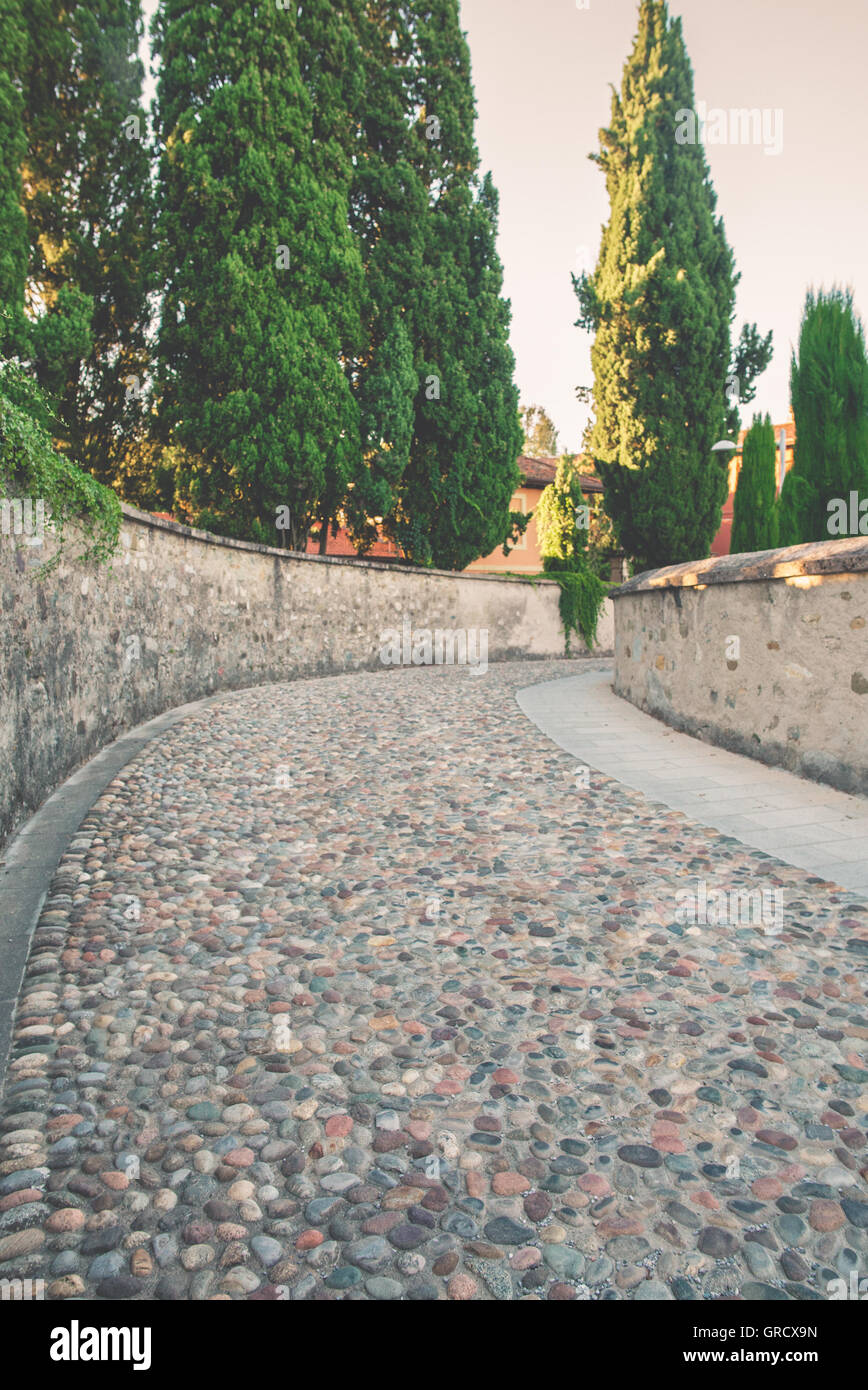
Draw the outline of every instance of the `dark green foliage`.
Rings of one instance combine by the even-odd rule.
[[[414,431],[418,380],[414,359],[428,202],[421,166],[422,152],[419,131],[412,119],[412,99],[414,39],[407,0],[360,0],[356,8],[358,43],[364,70],[364,93],[357,106],[358,136],[350,209],[351,223],[361,251],[365,277],[363,342],[356,365],[354,388],[360,411],[361,446],[345,511],[353,542],[364,552],[377,537],[376,517],[384,517],[386,534],[394,535],[400,483],[408,466]]]
[[[0,330],[0,351],[13,350],[21,337],[28,252],[26,220],[22,210],[23,191],[20,171],[26,147],[23,120],[23,105],[20,92],[20,79],[24,68],[27,46],[20,0],[0,0],[0,149],[0,307],[4,315]]]
[[[277,507],[290,507],[289,544],[303,550],[310,529],[342,501],[360,452],[359,420],[344,361],[359,351],[362,267],[348,223],[347,123],[332,79],[346,40],[339,24],[329,25],[322,6],[289,8],[166,0],[154,23],[162,63],[159,88],[159,134],[165,142],[158,183],[159,229],[166,286],[160,330],[162,408],[170,442],[188,451],[178,473],[178,495],[197,524],[274,544]],[[317,113],[301,75],[307,60],[311,83],[324,99]]]
[[[150,431],[139,431],[131,440],[125,452],[119,477],[114,484],[124,500],[144,510],[173,514],[175,508],[176,481],[188,462],[179,446],[166,445],[159,439],[157,429]]]
[[[58,289],[50,309],[30,324],[30,358],[42,390],[57,404],[58,412],[62,410],[67,382],[80,371],[81,362],[93,349],[92,325],[94,310],[93,297],[84,294],[75,283],[63,283]],[[57,429],[69,439],[69,426],[58,420]]]
[[[25,191],[30,244],[29,297],[31,312],[38,316],[29,354],[40,383],[56,398],[59,438],[76,461],[100,478],[115,480],[132,437],[143,428],[149,245],[149,162],[146,119],[141,103],[143,71],[137,53],[141,27],[141,0],[84,0],[61,5],[55,0],[27,0],[28,51],[23,88],[27,137]]]
[[[595,420],[587,441],[606,490],[606,505],[624,549],[644,565],[655,567],[706,555],[719,524],[727,487],[726,465],[710,451],[723,430],[727,415],[727,381],[731,366],[730,331],[737,279],[701,143],[680,143],[676,136],[685,112],[694,109],[693,77],[678,18],[672,21],[662,0],[642,0],[636,42],[624,70],[620,95],[613,94],[611,127],[601,132],[601,153],[593,156],[606,175],[611,211],[594,276],[573,278],[581,309],[580,325],[597,333],[593,347]],[[746,374],[742,390],[749,389],[748,372],[762,352],[748,335],[740,363]]]
[[[863,326],[854,309],[851,292],[838,289],[808,294],[802,320],[797,354],[793,354],[791,368],[791,399],[796,431],[794,464],[784,482],[779,503],[780,544],[784,546],[827,539],[840,533],[830,525],[836,499],[849,508],[851,490],[862,500],[868,499],[868,369]]]
[[[775,548],[777,544],[778,524],[776,501],[776,466],[777,452],[774,428],[768,415],[763,419],[756,415],[743,443],[742,463],[735,495],[730,550],[732,554],[762,551]]]
[[[382,526],[415,562],[460,568],[521,532],[527,520],[509,510],[521,440],[496,235],[497,197],[490,180],[479,178],[469,57],[456,0],[312,0],[300,6],[284,0],[163,0],[153,22],[159,70],[156,190],[150,189],[149,137],[141,104],[140,0],[27,0],[24,27],[18,0],[0,0],[0,39],[8,56],[0,83],[0,126],[5,164],[0,171],[0,289],[5,307],[3,343],[15,342],[54,407],[50,426],[60,444],[87,469],[144,505],[173,509],[204,527],[300,548],[343,516],[362,550]],[[160,311],[154,363],[149,360],[149,324]],[[289,508],[289,532],[275,530],[277,508]],[[30,249],[25,292],[23,198]]]
[[[40,578],[56,567],[64,555],[65,526],[72,521],[85,530],[89,541],[76,557],[83,562],[89,560],[106,561],[116,548],[122,517],[120,505],[115,495],[54,450],[44,422],[50,419],[50,408],[38,386],[15,365],[7,361],[0,364],[0,498],[28,498],[33,506],[39,499],[43,502],[56,546],[53,558],[39,569]]]
[[[771,331],[763,339],[754,323],[743,325],[727,380],[729,408],[726,421],[725,435],[736,440],[740,427],[739,404],[749,404],[756,396],[756,380],[769,364],[773,355]]]
[[[360,395],[361,417],[361,436],[365,443],[364,452],[357,467],[344,510],[350,535],[360,553],[365,553],[379,536],[378,522],[382,523],[396,505],[396,500],[409,458],[415,419],[414,403],[416,382],[411,345],[403,319],[395,315],[384,342],[373,346],[367,360]]]
[[[357,388],[363,423],[363,460],[349,509],[355,537],[371,539],[364,513],[384,515],[384,530],[415,562],[460,569],[522,529],[525,518],[509,514],[509,500],[521,480],[514,463],[521,446],[513,357],[508,345],[509,306],[501,297],[502,273],[495,245],[498,198],[489,178],[479,182],[469,55],[460,27],[457,0],[406,0],[402,3],[367,3],[359,25],[368,73],[352,212],[367,271],[366,347],[359,365]]]
[[[522,442],[512,353],[508,341],[510,307],[502,297],[502,270],[496,249],[498,199],[490,175],[478,182],[479,161],[474,138],[475,105],[467,44],[460,26],[457,0],[413,0],[409,7],[413,22],[417,60],[412,96],[420,115],[415,128],[428,203],[423,249],[424,263],[414,334],[417,387],[415,429],[410,459],[401,487],[394,536],[414,560],[456,570],[503,544],[516,528],[508,504],[521,479],[515,463]]]
[[[782,547],[799,544],[806,540],[811,539],[817,507],[816,489],[808,479],[796,473],[793,467],[785,478],[778,501],[778,545]],[[824,534],[821,539],[829,538]]]
[[[597,494],[587,498],[590,509],[590,524],[588,536],[587,557],[589,566],[600,579],[609,582],[613,559],[620,554],[619,546],[612,521],[605,509],[604,498]]]
[[[346,227],[355,174],[353,162],[359,148],[358,113],[364,103],[366,70],[358,39],[359,0],[335,5],[334,0],[307,0],[297,8],[299,74],[311,102],[312,136],[309,152],[312,172],[320,187],[336,196],[344,223],[335,225],[335,250],[340,260],[345,294],[353,300],[342,307],[340,349],[351,391],[352,371],[363,343],[362,324],[365,291],[359,263],[360,247]],[[339,453],[333,467],[327,467],[320,502],[321,547],[324,551],[325,528],[345,501],[349,484],[356,475],[359,456],[359,419],[348,396],[345,407],[352,422],[353,450]],[[334,304],[332,288],[323,286],[325,302]]]
[[[431,214],[429,257],[433,272],[426,277],[426,302],[416,359],[421,384],[417,397],[415,433],[410,463],[401,485],[396,537],[414,559],[457,570],[502,544],[514,529],[508,504],[521,479],[515,463],[521,444],[517,395],[513,382],[514,360],[507,340],[509,308],[500,297],[501,273],[494,249],[494,191],[488,183],[480,200],[474,204],[458,190]]]

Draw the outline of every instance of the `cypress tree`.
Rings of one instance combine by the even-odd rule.
[[[387,335],[381,342],[373,335],[368,354],[359,375],[360,421],[363,446],[347,495],[345,510],[350,536],[360,553],[365,553],[379,536],[381,522],[386,535],[395,536],[395,515],[401,483],[407,468],[413,436],[417,377],[413,367],[413,353],[405,321],[398,312],[386,319],[389,325]]]
[[[774,429],[770,418],[767,414],[764,420],[756,414],[743,443],[742,464],[735,495],[730,550],[732,554],[762,551],[775,548],[777,544],[776,471],[777,450]]]
[[[468,46],[460,27],[457,0],[412,0],[408,6],[415,52],[411,98],[418,115],[413,127],[415,167],[420,170],[428,198],[423,226],[423,266],[412,338],[417,382],[414,431],[409,460],[398,490],[398,506],[391,520],[392,532],[411,559],[457,570],[503,543],[515,531],[516,517],[509,512],[509,500],[521,480],[515,463],[522,441],[512,355],[508,342],[510,307],[502,297],[502,269],[496,250],[498,198],[489,174],[480,183],[474,135],[475,107]]]
[[[319,184],[339,195],[333,205],[344,221],[332,229],[335,243],[352,262],[349,272],[356,280],[356,300],[341,337],[341,350],[350,383],[355,373],[364,303],[364,284],[358,277],[358,246],[345,230],[354,179],[353,160],[358,151],[358,113],[363,105],[366,73],[358,35],[359,0],[337,6],[333,0],[310,0],[298,7],[299,73],[311,103],[312,135],[309,153],[311,167]],[[359,451],[343,458],[341,467],[327,469],[320,504],[320,552],[325,553],[329,521],[335,518],[347,495],[348,486],[357,472]],[[358,425],[354,425],[354,439],[358,437]]]
[[[23,320],[24,296],[28,254],[27,229],[22,207],[21,167],[26,147],[20,86],[26,51],[26,34],[21,13],[20,0],[0,0],[0,51],[4,55],[0,73],[0,314],[0,352],[14,351]]]
[[[364,551],[377,536],[376,517],[383,517],[383,531],[417,562],[459,567],[503,542],[525,519],[508,513],[509,498],[519,479],[512,463],[520,448],[512,358],[507,345],[508,309],[500,297],[501,272],[495,249],[496,196],[490,182],[480,184],[473,134],[474,104],[468,55],[454,0],[360,0],[354,12],[365,69],[365,92],[359,105],[351,220],[365,264],[364,345],[352,373],[360,414],[362,449],[344,508],[353,542]]]
[[[694,104],[693,77],[678,18],[671,20],[663,0],[641,0],[635,45],[625,66],[620,94],[613,93],[610,128],[601,131],[601,153],[591,156],[605,173],[611,209],[594,275],[573,278],[581,309],[580,326],[596,332],[593,353],[595,419],[587,441],[606,489],[606,505],[624,549],[644,565],[654,567],[706,555],[719,524],[727,487],[726,465],[710,452],[726,423],[731,324],[737,278],[717,206],[703,147],[690,127]],[[745,374],[751,370],[751,343],[746,341],[739,366]],[[741,381],[741,400],[751,382]]]
[[[581,485],[580,471],[574,458],[566,455],[559,461],[554,481],[542,490],[535,512],[540,551],[546,571],[574,571],[579,568],[587,547],[588,527],[580,524],[580,508],[587,506]]]
[[[372,519],[382,516],[386,533],[394,537],[400,483],[408,466],[414,429],[418,380],[413,360],[423,268],[424,230],[429,203],[418,160],[419,143],[411,122],[414,42],[407,0],[359,0],[355,13],[365,87],[357,106],[357,137],[350,215],[364,265],[363,343],[354,369],[354,387],[360,413],[361,449],[344,508],[351,537],[360,551],[368,549],[379,533]]]
[[[856,492],[859,501],[868,501],[868,369],[863,324],[856,314],[851,293],[834,287],[830,292],[808,293],[802,319],[797,354],[793,353],[791,364],[791,398],[796,430],[794,463],[784,482],[779,503],[780,544],[784,546],[860,533],[860,512],[850,515],[850,492]]]
[[[159,336],[163,407],[172,442],[184,450],[177,483],[190,515],[206,526],[274,543],[277,508],[288,508],[288,533],[291,546],[302,549],[313,526],[341,500],[360,449],[357,406],[351,393],[347,361],[359,348],[362,264],[348,222],[347,128],[334,74],[342,59],[345,36],[321,6],[244,5],[165,0],[154,24],[162,64],[158,91],[161,156],[158,189],[159,230],[166,287]]]
[[[81,465],[100,478],[117,481],[128,444],[141,422],[147,366],[147,250],[150,242],[147,125],[141,102],[143,71],[137,52],[141,33],[141,0],[91,0],[59,6],[55,0],[27,0],[28,44],[23,89],[27,143],[24,168],[25,205],[30,238],[29,301],[34,316],[31,355],[41,383],[54,395],[61,441]]]

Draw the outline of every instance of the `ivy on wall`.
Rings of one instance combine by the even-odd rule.
[[[559,609],[565,637],[565,652],[567,656],[571,655],[572,634],[581,635],[588,650],[592,650],[596,642],[597,630],[601,608],[607,592],[607,586],[588,567],[574,572],[559,572],[547,571],[545,577],[558,583],[560,588]]]
[[[117,547],[122,518],[120,503],[116,495],[55,450],[49,432],[50,410],[40,389],[13,363],[0,363],[0,499],[29,503],[29,516],[35,504],[42,503],[46,523],[57,545],[53,555],[37,572],[40,579],[56,568],[64,554],[66,525],[74,521],[86,540],[75,558],[81,561],[107,562]]]

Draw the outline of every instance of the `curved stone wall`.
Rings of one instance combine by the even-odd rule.
[[[482,667],[478,633],[487,631],[487,661],[564,655],[556,584],[302,555],[208,535],[125,507],[121,543],[111,565],[99,567],[66,561],[43,583],[34,574],[51,552],[0,535],[0,843],[77,767],[123,732],[167,710],[217,692],[274,681],[380,667],[381,632],[402,629],[406,614],[415,634],[421,629],[470,633],[470,656]],[[610,603],[601,617],[598,652],[612,649],[613,627]]]
[[[702,561],[642,574],[612,592],[615,608],[615,692],[679,730],[850,792],[868,792],[868,541],[856,538]]]

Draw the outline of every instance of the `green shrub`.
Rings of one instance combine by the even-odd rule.
[[[43,501],[57,545],[56,553],[40,570],[40,578],[52,571],[61,561],[65,542],[64,528],[68,522],[75,521],[85,530],[89,542],[75,557],[83,562],[88,560],[107,561],[117,546],[122,517],[120,503],[115,495],[56,451],[48,431],[51,420],[50,409],[41,390],[14,363],[0,363],[0,498],[24,497]]]

